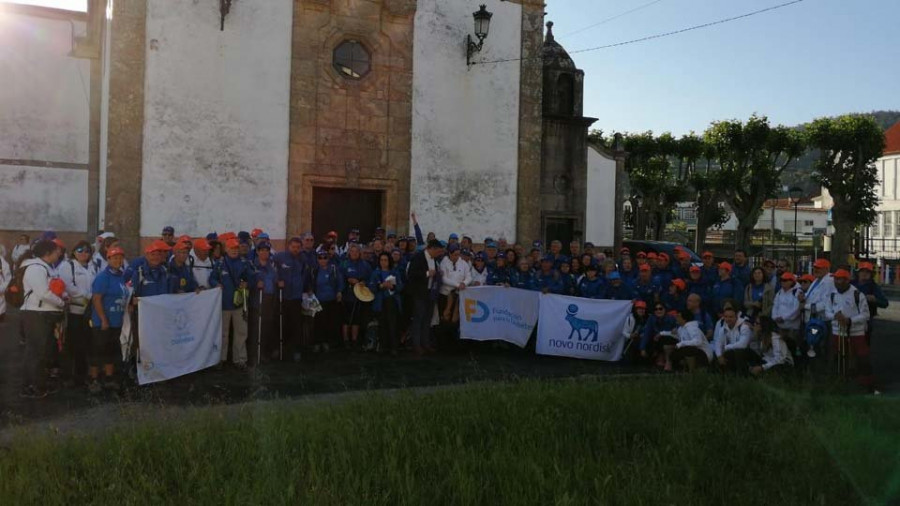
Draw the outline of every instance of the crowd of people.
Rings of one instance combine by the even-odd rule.
[[[133,331],[131,360],[122,361],[121,334],[126,321],[137,319],[138,298],[222,288],[222,325],[221,368],[229,360],[240,371],[270,360],[299,361],[305,353],[326,353],[339,346],[396,355],[404,349],[417,356],[436,352],[439,347],[458,346],[458,294],[469,287],[491,285],[596,299],[632,301],[633,310],[624,329],[624,360],[654,365],[666,371],[707,367],[744,374],[760,375],[815,359],[820,353],[831,359],[837,350],[846,353],[858,382],[876,392],[869,359],[872,317],[889,303],[873,279],[873,265],[863,262],[854,273],[845,265],[834,271],[827,259],[815,260],[813,274],[795,275],[786,259],[766,260],[752,268],[745,251],[735,251],[732,262],[717,262],[712,252],[703,252],[701,265],[694,264],[688,251],[676,246],[673,259],[666,253],[599,250],[589,243],[571,242],[565,255],[561,241],[523,245],[487,237],[477,245],[470,236],[452,234],[444,241],[429,233],[425,238],[413,213],[415,236],[402,236],[381,228],[365,243],[357,229],[349,230],[343,240],[332,230],[317,241],[312,232],[288,239],[284,251],[275,251],[268,235],[260,228],[249,232],[210,234],[203,238],[178,237],[170,226],[138,256],[126,254],[112,231],[68,247],[51,231],[34,241],[22,235],[8,262],[0,250],[0,291],[10,303],[20,307],[20,333],[25,352],[22,397],[40,398],[64,385],[86,385],[91,393],[121,388],[122,378],[135,371],[139,336]],[[0,319],[7,309],[0,302]]]

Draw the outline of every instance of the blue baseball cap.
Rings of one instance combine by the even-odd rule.
[[[591,261],[590,263],[585,266],[585,270],[588,271],[599,271],[599,266],[597,262]]]
[[[251,240],[251,236],[249,232],[244,231],[240,231],[237,235],[238,239],[242,241],[242,242]]]
[[[472,252],[468,249],[462,249],[462,256],[470,257],[472,256]]]
[[[495,242],[491,241],[487,243],[486,242],[486,247],[489,248],[497,248],[497,244]]]
[[[494,239],[491,237],[487,237],[484,239],[484,243],[486,244],[494,242]]]
[[[214,241],[218,240],[218,236],[217,233],[213,232],[206,235],[206,240],[209,241]]]
[[[475,256],[475,260],[480,261],[486,261],[487,259],[487,255],[483,252],[478,252]]]
[[[507,257],[506,252],[502,252],[502,251],[498,253],[496,257],[498,259],[504,259],[504,261]]]
[[[536,248],[540,248],[542,245],[542,241],[538,240],[535,241],[534,240],[532,246]]]
[[[571,264],[571,261],[569,257],[565,256],[560,256],[558,260],[560,264]]]
[[[264,233],[260,233],[257,237],[257,239],[262,239],[266,240],[270,239],[270,237],[267,233],[263,232]]]
[[[266,241],[262,241],[257,245],[256,249],[259,250],[267,250],[271,251],[272,247],[270,242]]]
[[[621,280],[621,276],[619,272],[617,271],[613,271],[607,275],[607,279],[611,281],[617,280]]]
[[[448,248],[448,252],[451,253],[461,250],[458,244],[450,244]]]
[[[162,231],[163,234],[173,234],[174,236],[174,228],[171,226],[165,226]]]
[[[452,240],[459,240],[459,238],[458,234],[454,233],[452,233],[449,235],[449,239]]]
[[[389,238],[396,238],[397,236],[395,232],[391,231],[389,231],[386,237]]]

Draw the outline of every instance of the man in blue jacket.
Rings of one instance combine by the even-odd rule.
[[[873,330],[874,319],[879,308],[884,309],[888,307],[889,303],[881,288],[873,279],[874,269],[874,265],[869,262],[860,262],[858,269],[857,280],[852,284],[865,296],[869,306],[869,310],[870,318],[867,325],[866,338],[870,343]]]
[[[247,325],[248,294],[246,290],[253,282],[253,276],[251,266],[248,261],[240,256],[240,240],[235,238],[227,240],[225,246],[226,254],[221,261],[217,263],[210,277],[210,283],[211,287],[222,286],[222,345],[220,349],[220,365],[224,365],[227,358],[229,346],[229,332],[233,330],[232,358],[235,365],[241,370],[246,369],[248,360],[246,344],[248,332]]]
[[[713,286],[711,292],[711,306],[710,311],[717,319],[722,311],[722,303],[727,299],[734,299],[743,308],[744,288],[739,281],[731,276],[732,270],[732,265],[727,262],[723,262],[719,264],[719,279]]]
[[[280,285],[283,289],[283,302],[282,309],[285,320],[284,338],[285,342],[285,354],[296,361],[300,360],[301,347],[307,344],[307,338],[304,332],[304,322],[302,314],[302,294],[312,292],[312,286],[310,280],[310,274],[313,264],[309,264],[303,254],[303,240],[298,237],[292,237],[288,243],[287,251],[280,252],[275,257],[275,262],[279,270],[279,279]]]

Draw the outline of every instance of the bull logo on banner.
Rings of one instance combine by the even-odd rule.
[[[579,341],[590,340],[593,335],[593,342],[597,342],[599,335],[599,325],[597,321],[581,319],[576,316],[580,308],[575,304],[570,304],[567,309],[567,314],[565,319],[569,324],[572,329],[567,339],[571,340],[573,336],[577,334]],[[582,331],[586,331],[586,334],[582,335]]]

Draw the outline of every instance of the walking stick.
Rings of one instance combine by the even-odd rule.
[[[263,291],[262,288],[259,292],[258,324],[257,345],[257,366],[259,366],[261,359],[261,352],[262,330],[262,322],[263,300]]]
[[[846,328],[844,324],[839,323],[837,339],[838,340],[837,361],[837,371],[839,377],[846,377],[847,361],[846,355],[847,349],[847,345],[845,339]]]
[[[283,306],[283,289],[279,287],[278,291],[279,297],[279,360],[283,362],[283,312],[284,314]]]

